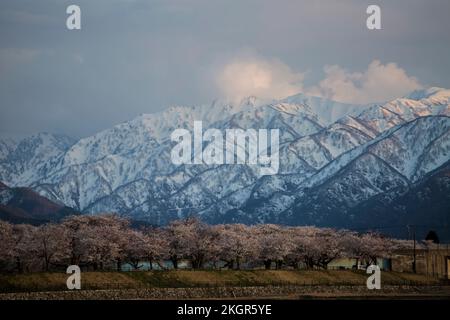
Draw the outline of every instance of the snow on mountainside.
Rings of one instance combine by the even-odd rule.
[[[5,139],[0,140],[0,161],[1,161],[5,160],[8,156],[8,155],[14,151],[14,146],[16,143],[13,139],[7,138],[3,138]]]
[[[96,211],[105,206],[110,210],[130,212],[143,209],[149,203],[164,210],[168,208],[191,207],[202,205],[208,195],[214,194],[213,188],[208,189],[194,182],[200,179],[202,173],[211,169],[205,166],[196,166],[176,167],[171,163],[170,154],[173,144],[170,140],[170,133],[177,128],[191,128],[194,120],[202,120],[205,128],[209,125],[215,128],[279,128],[281,132],[281,142],[291,141],[296,138],[316,132],[322,128],[317,117],[307,106],[288,104],[274,104],[258,106],[254,99],[247,99],[237,106],[215,103],[209,111],[204,108],[172,108],[160,114],[152,115],[144,115],[87,138],[82,139],[59,158],[50,174],[35,182],[32,186],[44,195],[54,199],[58,199],[71,206],[80,210]],[[233,180],[233,176],[241,176],[241,168],[226,166],[224,171],[230,176],[217,181]],[[127,191],[131,188],[136,189],[143,185],[142,180],[151,183],[152,188],[138,189],[139,195]],[[179,197],[175,200],[171,193],[176,193]],[[209,202],[214,201],[214,197],[208,197]],[[249,178],[253,183],[256,178]],[[160,203],[154,199],[162,199]],[[111,197],[110,201],[104,197]],[[233,113],[227,117],[227,113]]]
[[[191,107],[172,107],[160,113],[142,115],[74,143],[65,137],[41,134],[16,142],[0,139],[0,180],[12,186],[29,186],[44,196],[87,213],[115,211],[127,216],[160,224],[182,216],[198,213],[209,222],[239,221],[244,222],[317,223],[341,219],[350,208],[381,194],[417,183],[450,160],[450,89],[430,88],[381,104],[362,106],[344,104],[301,94],[267,104],[250,97],[237,104],[216,101],[210,105]],[[278,175],[260,177],[254,167],[243,165],[173,165],[170,159],[170,151],[174,144],[170,139],[171,132],[177,128],[192,129],[193,120],[203,120],[203,128],[280,129],[280,169]],[[332,215],[337,210],[341,213]]]
[[[121,154],[132,152],[144,144],[149,144],[153,148],[165,142],[170,138],[170,134],[177,128],[184,128],[191,129],[194,120],[201,120],[207,125],[226,118],[237,112],[256,108],[260,102],[255,98],[251,97],[243,100],[237,105],[215,101],[210,105],[206,105],[191,107],[171,107],[162,112],[153,114],[144,114],[132,120],[117,125],[110,129],[105,130],[92,136],[82,139],[68,150],[61,161],[58,167],[65,167],[73,165],[96,161],[110,155]]]
[[[250,198],[240,210],[250,216],[250,220],[258,220],[262,216],[266,216],[270,221],[278,223],[336,225],[342,223],[343,215],[353,207],[380,194],[388,193],[392,190],[405,189],[423,177],[423,170],[420,169],[423,159],[434,159],[429,162],[428,172],[432,172],[450,162],[449,136],[450,132],[450,118],[443,116],[429,116],[417,119],[402,126],[396,127],[386,132],[370,142],[343,154],[303,182],[295,189],[286,189],[268,193],[258,199]],[[216,209],[215,220],[226,221],[240,212],[222,212],[222,216]],[[441,137],[447,137],[445,143],[441,143]],[[348,221],[353,217],[346,216]],[[422,134],[425,130],[429,134]]]
[[[53,159],[59,156],[64,152],[74,143],[74,140],[66,136],[47,133],[40,133],[16,141],[9,139],[5,139],[0,141],[0,158],[0,180],[12,186],[26,186],[40,178],[53,168]]]
[[[366,108],[367,106],[356,105],[337,102],[318,97],[303,95],[305,94],[298,94],[286,98],[280,101],[286,103],[293,104],[308,105],[313,109],[315,114],[327,124],[330,124],[336,121],[340,118],[346,115],[351,115],[360,112],[360,110]]]

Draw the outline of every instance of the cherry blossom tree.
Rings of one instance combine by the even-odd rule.
[[[67,230],[69,240],[70,256],[71,264],[84,265],[91,265],[95,270],[99,268],[103,270],[104,264],[119,260],[121,257],[121,246],[124,231],[128,226],[129,222],[115,215],[107,214],[109,215],[85,216],[74,216],[70,217],[63,222],[63,225]]]
[[[13,227],[14,255],[14,259],[16,263],[17,272],[21,273],[25,271],[30,271],[33,267],[37,260],[36,259],[38,255],[37,249],[33,240],[36,231],[36,227],[30,225],[22,224],[12,226]]]
[[[326,269],[328,264],[336,258],[343,256],[344,252],[341,243],[342,233],[329,228],[304,227],[288,228],[288,241],[290,250],[286,259],[293,265],[297,265],[301,260],[307,268],[311,269],[316,267]]]
[[[251,265],[258,263],[270,269],[274,263],[279,270],[284,264],[297,268],[303,263],[309,269],[319,268],[326,269],[330,262],[340,257],[354,258],[367,264],[375,264],[377,258],[390,256],[393,250],[412,247],[410,241],[390,239],[375,233],[360,234],[353,231],[311,227],[286,227],[270,224],[247,226],[240,224],[230,224],[210,226],[195,218],[174,221],[165,227],[155,227],[138,230],[131,228],[128,220],[109,214],[90,216],[72,216],[57,224],[48,224],[37,227],[22,224],[15,225],[0,221],[0,269],[5,270],[15,269],[19,272],[39,270],[49,271],[53,268],[74,264],[87,268],[99,269],[110,268],[116,262],[117,270],[121,270],[121,262],[127,262],[136,269],[141,269],[141,262],[148,261],[151,269],[156,262],[162,267],[160,262],[169,258],[176,270],[181,259],[188,259],[194,269],[203,268],[208,263],[217,268],[217,262],[224,261],[226,267],[240,269],[245,262]]]
[[[145,230],[146,240],[146,244],[145,248],[146,252],[145,256],[147,261],[148,261],[151,269],[153,268],[153,262],[155,262],[162,268],[160,261],[166,259],[169,255],[168,244],[169,244],[167,240],[164,236],[163,230],[156,228],[149,228]]]
[[[147,254],[147,248],[148,240],[146,236],[142,232],[134,230],[127,230],[124,234],[124,244],[122,250],[123,256],[123,260],[128,263],[136,270],[143,266],[139,263],[146,258]]]
[[[263,262],[266,269],[270,269],[273,262],[275,262],[277,269],[281,268],[284,259],[288,256],[290,249],[290,243],[286,239],[286,235],[285,229],[280,226],[271,224],[262,224],[252,228],[252,231],[255,235],[257,239],[257,246],[258,258]]]
[[[218,245],[217,241],[219,236],[216,230],[203,223],[196,219],[191,225],[188,241],[187,244],[188,246],[187,253],[191,261],[193,269],[203,268],[205,262],[215,260],[214,258],[218,249]]]
[[[166,240],[168,245],[168,257],[171,261],[174,269],[178,269],[179,261],[183,258],[187,256],[188,250],[186,242],[189,234],[188,220],[180,221],[182,220],[177,220],[170,223],[167,227],[163,229],[163,236]]]
[[[67,259],[69,256],[69,240],[66,228],[60,225],[54,224],[46,224],[37,228],[34,233],[32,241],[38,258],[42,259],[42,262],[44,271],[49,271],[51,265],[56,263],[63,264],[67,264]]]
[[[210,258],[214,260],[215,253],[217,252],[217,245],[218,234],[214,228],[212,228],[199,220],[198,218],[192,217],[182,220],[174,221],[165,228],[165,239],[167,240],[169,249],[169,257],[172,262],[175,269],[177,269],[179,260],[183,258],[185,259],[189,259],[194,269],[202,268],[205,262],[209,261]]]
[[[251,233],[252,229],[242,224],[226,224],[224,225],[219,225],[215,227],[218,234],[217,245],[218,243],[218,259],[225,261],[226,265],[225,266],[231,269],[235,268],[240,269],[242,262],[254,260],[257,256],[257,241],[254,233]]]
[[[285,241],[288,242],[289,250],[285,258],[285,263],[290,266],[291,266],[295,269],[299,268],[301,263],[303,263],[306,259],[305,241],[306,233],[307,228],[303,227],[290,227],[285,230],[286,237]]]
[[[393,240],[372,232],[361,234],[350,231],[346,231],[341,238],[341,246],[345,252],[345,256],[355,258],[357,266],[361,262],[366,264],[367,266],[376,263],[377,258],[388,257],[390,256],[392,252],[396,247]]]
[[[387,257],[391,254],[393,246],[391,240],[379,234],[375,233],[366,233],[361,235],[361,239],[360,258],[367,261],[367,265],[374,264],[376,263],[376,259],[382,257]]]
[[[315,258],[314,264],[320,268],[327,269],[328,264],[332,261],[338,258],[342,257],[344,252],[341,244],[342,236],[342,232],[327,228],[323,228],[318,231],[315,236],[317,246],[316,247],[318,251]]]
[[[139,230],[128,229],[123,235],[123,247],[122,245],[123,260],[130,264],[135,270],[139,269],[143,266],[139,263],[146,260],[149,264],[149,268],[152,269],[155,262],[162,266],[158,261],[167,257],[167,243],[163,232],[157,228],[147,228],[146,230],[138,231]]]
[[[0,267],[3,271],[3,269],[7,269],[9,265],[15,256],[15,245],[13,229],[13,225],[7,222],[0,221]]]

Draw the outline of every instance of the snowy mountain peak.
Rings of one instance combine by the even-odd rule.
[[[448,89],[437,87],[429,87],[431,88],[419,89],[421,90],[416,90],[405,96],[405,98],[420,101],[418,100],[434,98],[437,99],[448,99],[450,96],[450,90]]]
[[[368,107],[364,105],[359,105],[343,103],[334,101],[319,97],[304,95],[306,94],[298,94],[289,97],[280,101],[292,104],[298,104],[308,106],[318,117],[325,124],[330,124],[334,122],[345,115],[354,114]]]

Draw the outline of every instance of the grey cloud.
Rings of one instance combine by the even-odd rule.
[[[374,33],[365,29],[365,7],[374,1],[358,0],[337,1],[331,0],[299,1],[243,0],[154,0],[78,0],[74,1],[48,0],[1,0],[0,5],[0,131],[29,133],[37,131],[61,132],[76,136],[84,136],[143,113],[155,112],[173,104],[187,104],[207,103],[221,94],[215,81],[219,67],[239,56],[244,50],[249,50],[269,61],[278,60],[289,67],[294,75],[306,72],[305,87],[313,87],[326,77],[323,70],[325,65],[339,65],[348,72],[363,72],[371,62],[378,59],[384,64],[393,62],[424,85],[450,87],[450,34],[450,21],[447,16],[450,11],[450,2],[445,0],[421,0],[377,1],[382,8],[383,30]],[[82,7],[82,31],[65,30],[65,8],[74,2]]]

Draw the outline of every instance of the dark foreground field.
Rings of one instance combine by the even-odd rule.
[[[180,271],[129,272],[86,272],[81,274],[81,290],[69,291],[66,286],[67,275],[63,273],[45,273],[0,275],[0,299],[203,299],[207,298],[214,299],[254,298],[295,299],[317,298],[322,299],[345,298],[375,298],[379,299],[395,297],[400,298],[433,298],[450,299],[450,287],[437,279],[415,274],[387,272],[381,272],[382,290],[369,290],[365,287],[368,275],[361,271],[292,271],[284,270],[226,271]]]

